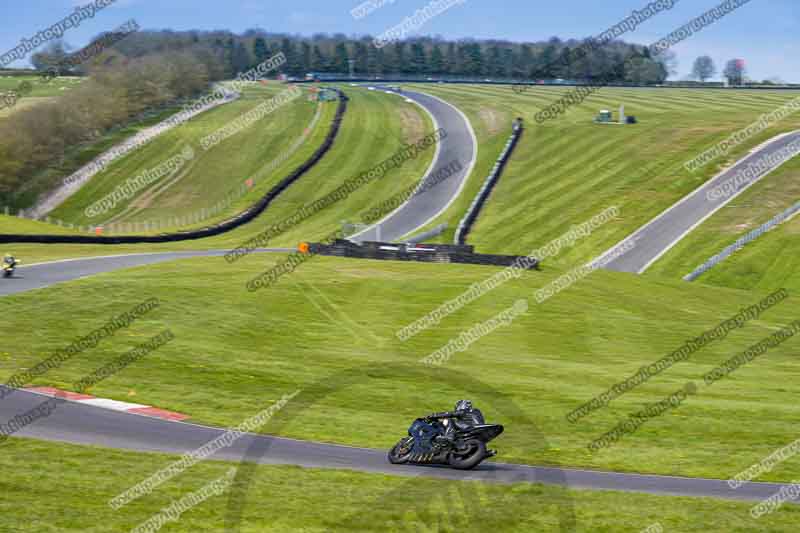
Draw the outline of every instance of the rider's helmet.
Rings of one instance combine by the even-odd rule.
[[[6,263],[10,263],[14,261],[14,257],[11,254],[7,253],[6,253],[4,257],[4,262]]]
[[[470,411],[473,409],[473,405],[471,401],[467,400],[459,400],[455,405],[455,411]]]

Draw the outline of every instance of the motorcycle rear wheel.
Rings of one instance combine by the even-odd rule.
[[[413,442],[413,437],[405,437],[398,442],[388,453],[388,459],[391,464],[404,464],[408,462],[412,454]]]
[[[462,450],[453,450],[450,454],[448,460],[451,467],[462,470],[469,470],[475,468],[487,455],[487,451],[486,444],[481,441],[473,439],[465,442]]]

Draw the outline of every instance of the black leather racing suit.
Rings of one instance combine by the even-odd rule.
[[[485,420],[482,413],[479,409],[474,408],[470,410],[455,411],[451,412],[435,413],[429,416],[430,419],[450,419],[451,423],[447,424],[445,432],[443,436],[453,442],[456,430],[465,430],[477,425],[485,424]]]

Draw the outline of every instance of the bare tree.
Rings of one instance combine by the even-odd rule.
[[[694,63],[692,73],[693,78],[700,80],[701,82],[705,82],[709,79],[713,78],[717,73],[715,64],[713,60],[710,56],[705,55],[697,58]]]
[[[655,62],[661,64],[668,76],[673,76],[677,74],[678,61],[677,56],[673,50],[666,50],[665,51],[655,55],[654,58]]]
[[[38,71],[45,71],[51,68],[56,67],[64,61],[68,55],[70,47],[61,40],[57,40],[47,45],[44,50],[34,53],[31,57],[31,63]]]
[[[742,85],[746,71],[744,59],[730,59],[727,63],[723,73],[728,80],[730,85]]]

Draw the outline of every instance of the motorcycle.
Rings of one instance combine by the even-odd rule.
[[[13,263],[2,263],[2,274],[4,278],[12,277],[14,273],[19,262],[18,261]]]
[[[393,464],[446,465],[458,470],[468,470],[474,468],[484,460],[496,455],[496,451],[487,449],[487,443],[501,434],[505,428],[501,425],[493,424],[481,424],[462,429],[456,426],[452,441],[442,437],[450,424],[454,424],[453,419],[435,420],[420,418],[414,421],[408,431],[408,436],[400,440],[388,453],[388,460]]]

